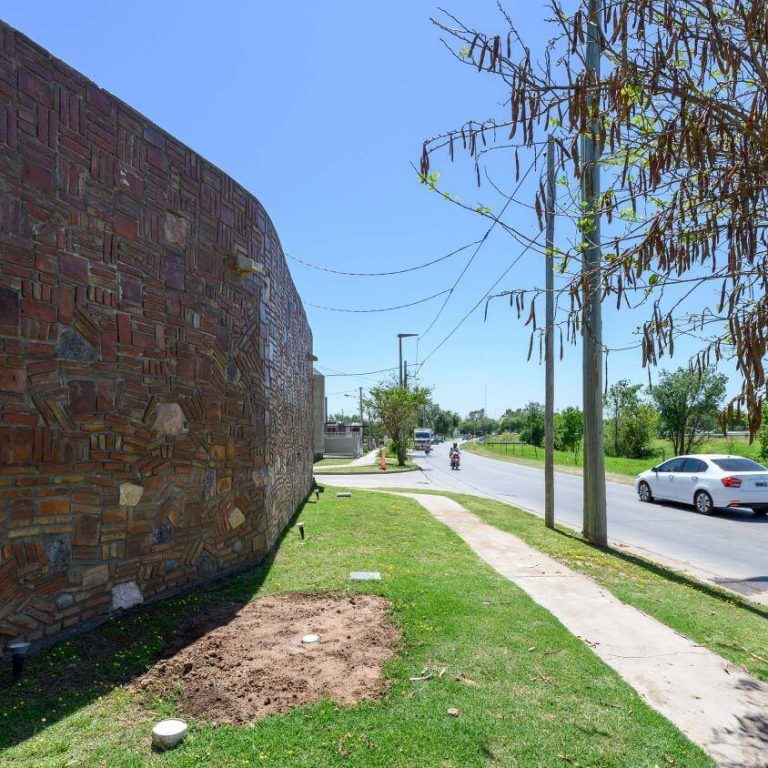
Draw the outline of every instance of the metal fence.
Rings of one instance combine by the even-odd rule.
[[[362,442],[360,432],[348,433],[330,433],[326,432],[324,435],[324,456],[333,455],[345,457],[357,458],[362,455]]]

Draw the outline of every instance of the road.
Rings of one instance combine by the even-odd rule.
[[[611,542],[631,549],[647,557],[715,583],[721,584],[768,605],[768,517],[758,518],[750,513],[734,511],[706,517],[683,505],[667,503],[644,504],[639,501],[632,486],[614,482],[607,482],[608,529]],[[435,447],[428,458],[419,453],[415,456],[423,471],[394,475],[318,476],[318,481],[332,485],[351,487],[393,487],[443,490],[482,496],[505,502],[543,516],[544,509],[543,470],[489,458],[463,451],[461,470],[453,471],[449,467],[448,444]],[[556,519],[580,531],[582,515],[582,478],[577,475],[555,472]]]

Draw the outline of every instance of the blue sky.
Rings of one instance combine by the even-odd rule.
[[[422,140],[471,118],[502,116],[503,93],[496,78],[479,74],[453,60],[428,17],[439,12],[431,1],[393,0],[385,4],[332,0],[326,3],[225,0],[215,3],[196,0],[67,2],[0,0],[0,17],[165,128],[235,178],[262,201],[274,221],[285,251],[307,261],[345,271],[390,271],[433,260],[483,236],[487,222],[444,201],[418,184],[412,163],[418,163]],[[486,404],[491,416],[543,396],[543,369],[536,358],[527,363],[528,334],[504,300],[493,302],[485,322],[481,306],[424,365],[420,378],[442,405],[463,413]],[[442,297],[418,306],[389,313],[351,314],[307,308],[322,371],[365,372],[397,365],[397,332],[423,333],[442,303]],[[321,273],[293,262],[289,265],[304,302],[353,309],[385,307],[410,302],[451,287],[472,252],[467,250],[430,268],[395,277],[355,278]],[[424,359],[520,253],[521,247],[502,232],[494,232],[479,252],[428,335],[404,342],[406,360]],[[464,202],[499,207],[499,198],[490,187],[476,188],[467,158],[451,164],[447,157],[436,160],[441,184]],[[580,350],[568,349],[556,372],[556,406],[580,404]],[[328,377],[329,411],[354,412],[358,386],[372,387],[382,376]],[[491,33],[505,29],[491,0],[453,0],[447,7],[460,18]],[[536,48],[548,35],[543,2],[507,3],[528,41]],[[543,257],[530,252],[522,256],[496,290],[543,284]],[[639,317],[605,305],[605,342],[613,348],[629,344]],[[648,381],[637,351],[609,354],[609,383],[619,378]],[[515,178],[512,157],[499,152],[490,169],[496,181],[510,189]],[[532,211],[519,207],[513,215],[516,226],[533,237],[538,230]],[[523,187],[519,196],[532,201],[538,170]],[[692,347],[679,343],[674,364],[684,364]]]

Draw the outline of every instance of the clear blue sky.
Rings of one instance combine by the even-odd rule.
[[[411,164],[418,163],[422,139],[471,119],[504,115],[499,105],[505,97],[496,78],[479,74],[453,60],[429,19],[438,9],[424,0],[293,2],[170,0],[0,2],[0,17],[159,124],[235,178],[262,201],[274,221],[286,252],[311,262],[347,271],[388,271],[431,260],[481,237],[488,224],[420,187]],[[442,405],[463,413],[486,404],[491,416],[543,396],[543,370],[535,359],[527,363],[528,333],[503,300],[493,304],[485,323],[481,306],[423,367],[421,378]],[[439,298],[417,307],[382,314],[343,314],[306,307],[322,371],[362,372],[397,366],[397,332],[424,332],[443,300]],[[433,267],[394,278],[356,278],[327,275],[291,262],[292,275],[305,302],[357,309],[400,305],[448,288],[460,273],[471,250]],[[422,360],[481,297],[522,248],[507,236],[496,231],[480,251],[433,328],[417,345]],[[488,186],[476,189],[468,159],[450,165],[447,157],[436,161],[441,183],[463,201],[499,207],[498,198]],[[556,370],[556,406],[580,404],[580,352],[571,348]],[[492,0],[454,0],[446,6],[463,20],[491,32],[505,29]],[[382,377],[328,377],[329,410],[354,412],[358,386],[370,387]],[[548,36],[543,2],[507,3],[534,48]],[[543,258],[528,252],[497,289],[543,284]],[[610,347],[626,346],[639,319],[606,306],[605,341]],[[609,355],[609,382],[622,377],[647,382],[637,351]],[[491,168],[496,180],[511,187],[514,173],[511,156],[499,153]],[[535,216],[522,207],[515,212],[516,225],[533,236],[537,231]],[[679,344],[674,364],[685,364],[690,347]],[[416,361],[417,343],[407,340],[404,357]],[[520,196],[532,201],[532,185],[525,184]]]

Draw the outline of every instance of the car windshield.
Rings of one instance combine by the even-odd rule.
[[[713,463],[721,469],[728,472],[743,472],[768,471],[764,466],[750,459],[744,458],[726,458],[722,459],[712,459]]]

